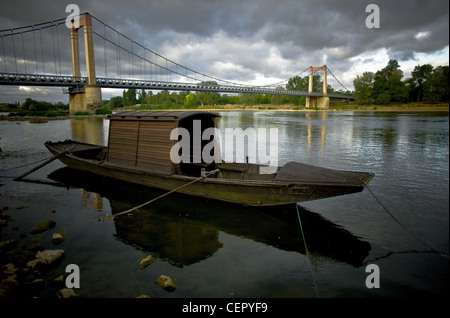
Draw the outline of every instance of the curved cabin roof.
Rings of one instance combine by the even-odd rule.
[[[216,113],[203,111],[121,111],[107,116],[107,119],[116,120],[125,120],[148,121],[179,121],[191,117],[195,117],[199,115],[214,117],[220,117],[220,115]]]

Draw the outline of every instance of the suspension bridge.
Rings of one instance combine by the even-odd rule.
[[[318,67],[308,67],[296,76],[301,75],[309,70],[309,84],[308,91],[286,89],[287,80],[269,85],[248,85],[218,78],[185,66],[163,56],[128,37],[102,21],[88,13],[84,13],[70,28],[66,26],[66,18],[31,25],[0,30],[0,85],[33,86],[45,86],[62,87],[64,93],[69,94],[69,104],[70,112],[85,111],[93,112],[102,105],[101,89],[106,88],[210,92],[237,94],[261,94],[306,96],[306,107],[328,108],[330,98],[343,99],[354,99],[352,95],[328,93],[329,86],[327,78],[327,73],[341,87],[348,91],[340,82],[326,65]],[[321,79],[323,86],[322,92],[313,92],[313,76],[318,70],[323,72]],[[79,29],[84,31],[84,41],[79,42]],[[80,50],[84,48],[85,55],[80,57]],[[85,72],[81,62],[85,65]]]

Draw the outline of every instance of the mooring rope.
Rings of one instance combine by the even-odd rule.
[[[310,265],[312,276],[315,293],[317,298],[319,298],[319,296],[316,282],[315,278],[314,271],[310,257],[306,242],[303,229],[301,220],[300,215],[299,209],[298,208],[298,204],[294,204],[296,205],[297,214],[301,231],[304,244],[305,248],[305,250],[309,265]]]
[[[365,183],[366,188],[373,197],[378,203],[393,220],[397,223],[409,234],[418,241],[431,250],[436,253],[442,254],[441,253],[432,247],[405,226],[386,208],[373,192],[368,185],[368,184]]]
[[[46,160],[50,158],[49,156],[48,158],[44,158],[37,161],[36,161],[22,165],[18,166],[16,166],[4,169],[0,169],[1,172],[3,172],[7,171],[21,168],[39,163]]]

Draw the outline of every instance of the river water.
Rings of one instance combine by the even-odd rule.
[[[22,251],[37,241],[48,249],[65,249],[65,257],[61,265],[45,274],[46,285],[64,272],[67,264],[78,264],[80,271],[80,288],[75,291],[81,297],[135,297],[143,294],[157,298],[188,297],[312,297],[376,297],[449,296],[449,119],[447,113],[313,112],[222,112],[218,128],[278,128],[278,164],[295,161],[337,169],[375,172],[370,189],[377,199],[367,190],[351,195],[301,203],[298,210],[305,238],[303,241],[295,205],[281,208],[253,209],[195,199],[175,194],[160,200],[132,215],[111,220],[98,217],[131,208],[163,193],[76,172],[55,161],[27,177],[28,183],[11,179],[35,166],[37,161],[50,156],[43,144],[47,141],[70,139],[103,145],[107,144],[109,121],[101,118],[88,118],[57,120],[39,124],[9,121],[0,121],[0,167],[1,171],[0,206],[11,218],[7,226],[0,229],[1,241],[16,238],[19,243],[15,250]],[[56,221],[55,229],[36,235],[28,234],[31,228],[47,218]],[[171,276],[178,286],[174,292],[167,292],[156,285],[155,280],[161,275]],[[144,269],[139,268],[140,258],[152,254],[156,261]],[[57,231],[63,232],[66,240],[58,245],[51,244],[51,235]],[[367,288],[365,279],[378,273],[379,288]],[[54,290],[46,287],[38,297],[54,297]],[[377,264],[379,272],[366,271],[369,264]],[[393,216],[416,237],[410,234],[394,220]]]

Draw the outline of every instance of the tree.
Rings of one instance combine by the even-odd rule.
[[[429,64],[424,64],[426,65],[418,65],[416,66],[411,74],[412,76],[412,81],[415,85],[414,87],[417,91],[417,102],[421,101],[423,97],[424,88],[424,84],[425,82],[430,76],[433,71],[433,67]]]
[[[449,66],[439,66],[434,69],[431,74],[424,83],[424,99],[425,101],[433,103],[444,100],[448,100],[449,92]]]
[[[372,90],[376,104],[382,104],[386,105],[390,102],[403,102],[408,100],[408,94],[406,86],[404,82],[402,82],[403,73],[400,69],[399,63],[395,60],[390,60],[385,68],[376,72],[374,77],[373,92]]]
[[[136,90],[134,89],[123,90],[123,105],[126,106],[131,106],[137,104],[136,94]]]
[[[109,108],[114,109],[123,107],[123,98],[119,96],[118,96],[110,99],[109,104]]]
[[[147,94],[145,90],[143,89],[139,92],[138,93],[138,100],[139,104],[146,104],[146,100]]]
[[[199,102],[199,101],[196,94],[192,93],[189,93],[185,98],[185,107],[188,108],[196,108],[198,106]]]
[[[199,91],[197,94],[198,99],[201,105],[213,105],[218,104],[220,99],[220,95],[218,93],[214,92],[210,92]],[[211,86],[218,86],[217,82],[213,81],[205,81],[200,83],[202,84],[200,85]]]
[[[256,102],[257,96],[254,94],[249,94],[243,93],[245,94],[241,94],[241,100],[242,104],[249,106],[250,105],[254,105]]]
[[[361,77],[359,74],[353,82],[355,89],[355,96],[360,104],[368,104],[373,103],[372,93],[373,89],[374,81],[374,74],[371,72],[364,72]]]
[[[286,88],[287,90],[291,90],[308,91],[308,81],[309,77],[305,77],[301,78],[300,76],[296,76],[294,77],[289,79],[288,83],[286,84]],[[303,96],[303,104],[302,101],[302,97],[300,96],[291,96],[290,95],[289,100],[295,105],[305,104],[305,99]]]
[[[276,105],[281,105],[284,101],[284,95],[280,95],[276,94],[277,95],[271,95],[271,104]],[[282,87],[277,87],[278,90],[284,90],[284,88]]]

